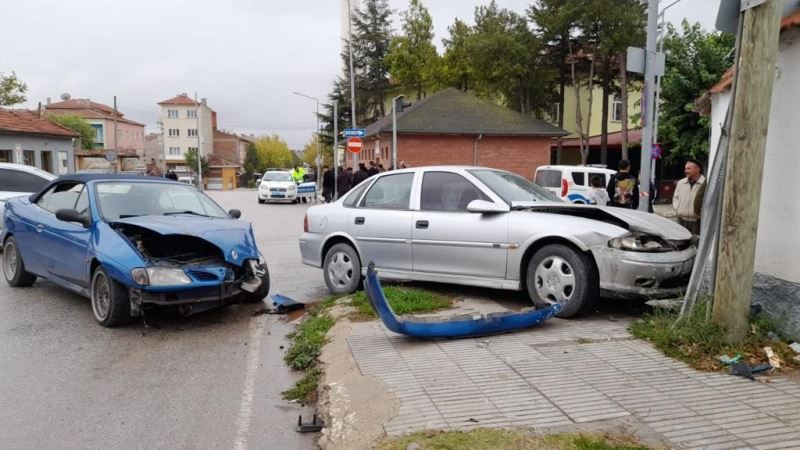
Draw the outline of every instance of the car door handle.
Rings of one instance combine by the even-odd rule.
[[[43,224],[38,224],[36,227],[37,232],[40,233],[42,232],[44,228]]]
[[[427,229],[429,225],[429,222],[426,220],[420,220],[416,221],[416,228],[419,229]]]
[[[355,220],[355,224],[358,225],[363,225],[365,222],[365,218],[363,217],[356,217]]]

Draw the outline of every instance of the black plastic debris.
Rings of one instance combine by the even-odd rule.
[[[323,426],[322,422],[318,421],[316,413],[315,415],[314,413],[313,418],[311,423],[302,423],[302,415],[299,415],[298,420],[298,424],[296,428],[296,431],[301,433],[320,432]]]
[[[275,294],[271,296],[273,303],[273,311],[278,314],[288,313],[288,312],[304,308],[305,304],[294,300],[288,297],[284,296],[280,294]]]
[[[737,362],[731,366],[730,374],[747,378],[751,380],[755,380],[754,375],[763,373],[773,369],[773,366],[769,364],[762,364],[751,367],[743,362]]]

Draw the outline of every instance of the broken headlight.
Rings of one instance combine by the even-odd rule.
[[[131,274],[135,282],[140,285],[147,286],[164,286],[185,285],[191,283],[191,279],[187,276],[183,270],[175,268],[168,268],[156,267],[154,268],[137,268],[132,270]]]
[[[659,236],[649,235],[630,235],[612,239],[608,243],[609,247],[621,250],[641,252],[665,252],[674,250],[674,246]]]

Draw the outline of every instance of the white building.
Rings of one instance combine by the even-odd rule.
[[[200,149],[200,156],[207,156],[213,152],[213,130],[215,126],[215,112],[207,106],[205,97],[199,103],[184,93],[158,103],[161,108],[160,122],[163,128],[163,143],[164,159],[167,170],[174,170],[178,172],[186,172],[185,155],[191,149]],[[196,171],[196,167],[189,170]]]
[[[797,111],[800,99],[800,9],[784,18],[781,25],[778,66],[773,92],[769,122],[761,195],[755,264],[754,299],[757,303],[763,303],[770,314],[776,317],[783,330],[795,338],[800,339],[800,255],[800,234],[793,232],[800,223],[800,203],[798,196],[800,189],[800,152],[797,147],[800,140]],[[699,101],[702,112],[711,115],[710,158],[712,161],[720,139],[722,127],[731,97],[731,71]]]

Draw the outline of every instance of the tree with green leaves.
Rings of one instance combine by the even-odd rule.
[[[424,88],[433,82],[438,68],[439,58],[435,47],[432,42],[434,36],[433,31],[433,24],[431,16],[420,0],[410,0],[409,9],[402,13],[402,26],[403,34],[392,38],[389,52],[386,58],[393,79],[404,86],[412,88],[416,91],[417,101],[425,96]]]
[[[80,134],[80,144],[82,149],[89,150],[93,149],[94,140],[96,132],[89,122],[76,115],[49,115],[48,118],[52,121],[64,127],[72,130]]]
[[[191,148],[184,154],[184,159],[187,166],[191,171],[196,172],[198,165],[198,152],[196,148]],[[203,175],[207,174],[209,169],[209,165],[207,157],[203,156],[200,161],[202,173]]]
[[[256,139],[254,144],[258,151],[260,160],[262,164],[259,171],[263,171],[269,168],[288,168],[293,166],[295,162],[295,157],[288,145],[278,134],[271,134],[273,135],[261,136]]]
[[[25,102],[26,100],[25,92],[27,91],[27,85],[19,79],[13,71],[11,74],[7,76],[0,72],[0,107],[11,106]]]
[[[385,102],[387,94],[391,88],[389,81],[389,68],[386,58],[389,51],[392,37],[391,18],[392,11],[389,6],[388,0],[365,0],[361,9],[353,16],[353,34],[354,68],[357,75],[356,84],[356,89],[364,103],[366,121],[359,124],[366,124],[379,119],[385,115]]]
[[[471,38],[473,31],[469,25],[457,18],[454,23],[448,28],[449,36],[443,40],[445,50],[441,62],[440,69],[437,73],[437,85],[446,86],[451,86],[466,91],[472,88],[474,77],[471,61]]]
[[[705,159],[708,154],[709,119],[701,116],[695,110],[693,102],[719,81],[723,74],[733,63],[733,51],[735,39],[733,35],[714,32],[704,32],[699,23],[691,24],[684,20],[679,31],[669,24],[663,45],[666,56],[666,70],[661,82],[661,103],[659,111],[659,139],[670,159],[689,157]]]
[[[263,166],[258,149],[254,143],[250,143],[247,148],[245,158],[243,165],[248,180],[252,179],[252,174],[261,171]]]

